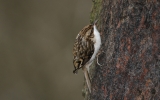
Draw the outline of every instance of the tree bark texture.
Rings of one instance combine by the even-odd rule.
[[[95,70],[91,72],[92,76],[91,80],[92,88],[92,93],[87,95],[89,100],[160,100],[160,0],[105,0],[99,1],[94,0],[93,8],[91,14],[91,18],[95,20],[95,19],[99,19],[98,28],[101,34],[102,42],[99,58],[99,62],[102,66],[95,63]],[[98,1],[100,7],[95,6]],[[99,11],[95,11],[96,8]]]

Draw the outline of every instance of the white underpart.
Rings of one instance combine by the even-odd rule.
[[[98,52],[100,48],[101,44],[101,39],[100,34],[97,29],[95,24],[94,27],[94,42],[95,40],[94,47],[94,52],[91,58],[87,64],[86,63],[86,67],[89,73],[89,67],[92,63],[96,56],[96,55]]]

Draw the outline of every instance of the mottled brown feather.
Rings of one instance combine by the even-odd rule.
[[[86,26],[81,30],[77,36],[74,44],[73,53],[73,63],[75,70],[74,69],[73,73],[77,73],[78,69],[82,68],[91,58],[94,52],[94,44],[93,37],[94,39],[93,29],[93,25],[88,25]]]

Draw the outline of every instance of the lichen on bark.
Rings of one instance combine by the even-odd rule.
[[[101,2],[102,4],[102,0],[93,0],[93,3],[90,15],[90,22],[92,23],[99,18],[102,7],[101,4],[102,6]]]

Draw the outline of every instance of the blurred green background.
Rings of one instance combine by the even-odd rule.
[[[83,100],[82,91],[83,86],[84,78],[82,71],[79,71],[78,75],[75,75],[71,72],[73,71],[72,56],[72,49],[75,38],[78,33],[83,27],[89,23],[89,17],[91,9],[92,0],[0,0],[0,100]]]

